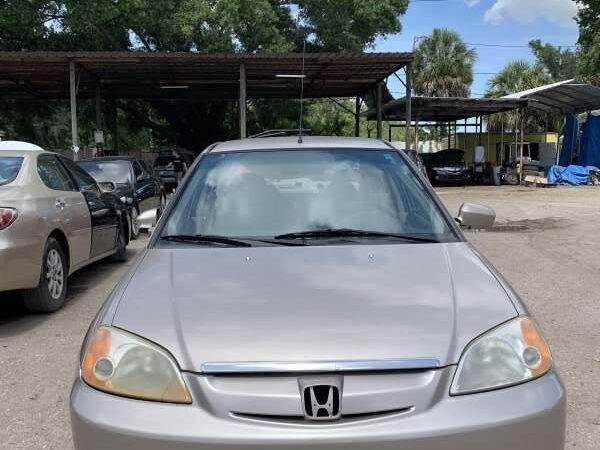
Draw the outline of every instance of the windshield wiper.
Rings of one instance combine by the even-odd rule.
[[[379,238],[377,237],[400,239],[413,242],[432,243],[439,243],[439,241],[435,239],[426,237],[416,236],[409,234],[391,233],[343,228],[328,228],[326,229],[311,230],[282,234],[274,237],[274,239],[285,239],[289,240],[298,239],[315,239],[324,238],[347,237],[370,237]]]
[[[237,247],[253,247],[250,243],[240,240],[223,236],[198,234],[194,235],[171,235],[161,236],[160,239],[174,242],[198,244],[209,243],[213,243]]]

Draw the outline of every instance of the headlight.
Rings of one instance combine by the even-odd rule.
[[[99,328],[91,338],[85,352],[81,368],[82,379],[89,385],[97,389],[116,395],[147,400],[175,403],[191,403],[191,398],[180,371],[173,357],[163,349],[135,335],[115,328],[103,326]]]
[[[533,320],[526,317],[519,317],[486,333],[471,343],[464,352],[459,362],[450,391],[450,395],[459,395],[495,389],[525,382],[541,376],[550,370],[552,363],[552,357],[548,346],[537,326]]]

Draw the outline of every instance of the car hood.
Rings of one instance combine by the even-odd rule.
[[[182,246],[175,249],[148,249],[122,296],[112,319],[113,325],[133,332],[159,344],[171,352],[184,370],[200,372],[203,362],[282,362],[427,358],[438,358],[440,365],[456,364],[465,345],[483,332],[517,315],[516,309],[494,275],[466,243],[422,244],[233,248],[203,248]]]

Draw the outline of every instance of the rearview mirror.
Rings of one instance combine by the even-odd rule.
[[[99,190],[103,193],[116,191],[116,184],[113,182],[102,182],[98,183]]]
[[[464,203],[460,208],[456,220],[463,227],[475,229],[486,229],[490,228],[494,225],[496,214],[493,209],[482,205],[471,203]]]

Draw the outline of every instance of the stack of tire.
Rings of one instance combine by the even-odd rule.
[[[524,163],[523,168],[523,178],[529,175],[539,177],[537,176],[544,177],[544,174],[543,167],[540,166],[537,161],[529,161]]]

